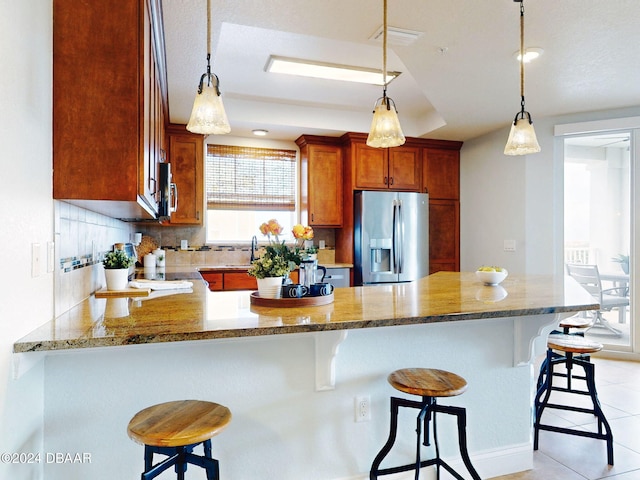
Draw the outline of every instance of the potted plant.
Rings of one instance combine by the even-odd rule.
[[[625,274],[629,274],[629,255],[619,254],[616,257],[612,258],[612,261],[619,263],[622,269]]]
[[[266,246],[263,254],[257,259],[253,261],[247,273],[257,279],[258,289],[260,297],[267,298],[280,298],[283,281],[296,266],[300,264],[301,259],[298,247],[291,248],[286,245],[284,241],[280,242],[279,236],[284,230],[274,218],[260,226],[260,231],[269,238],[269,245]]]
[[[107,286],[107,290],[121,290],[125,289],[128,283],[129,268],[135,264],[135,259],[131,257],[123,250],[117,250],[106,253],[102,263],[105,270],[105,275]]]

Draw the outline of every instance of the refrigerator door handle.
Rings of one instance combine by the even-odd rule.
[[[404,221],[403,216],[402,202],[399,200],[397,205],[398,213],[398,218],[396,226],[398,230],[397,239],[398,237],[397,250],[397,259],[396,269],[398,274],[401,274],[403,269],[403,247],[404,243],[403,232]]]
[[[401,273],[402,251],[401,226],[402,225],[401,210],[401,204],[394,200],[393,207],[393,233],[392,231],[393,238],[392,243],[393,261],[393,273],[397,274]]]

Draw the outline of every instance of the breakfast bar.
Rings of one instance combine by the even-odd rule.
[[[499,286],[485,286],[473,273],[441,272],[411,283],[335,289],[333,303],[309,307],[280,308],[251,305],[249,291],[211,292],[202,281],[190,275],[191,288],[172,291],[152,291],[148,297],[90,298],[13,344],[16,363],[44,356],[49,399],[46,451],[93,451],[93,466],[51,467],[45,478],[122,478],[139,469],[140,452],[127,441],[125,430],[129,414],[162,401],[194,398],[227,404],[235,417],[223,439],[214,442],[214,456],[220,460],[222,478],[273,478],[299,480],[299,472],[307,472],[305,479],[365,478],[375,453],[386,435],[388,418],[386,374],[397,368],[416,366],[448,369],[464,376],[470,385],[463,401],[468,413],[469,452],[483,479],[531,468],[531,406],[533,387],[532,357],[544,351],[545,337],[561,318],[598,307],[596,302],[570,278],[540,275],[510,276]],[[364,395],[371,400],[371,421],[354,422],[354,399]],[[121,461],[117,464],[99,456],[100,444],[106,441],[119,445]],[[443,455],[455,455],[456,445],[442,438]],[[116,416],[105,415],[111,404],[120,405]]]

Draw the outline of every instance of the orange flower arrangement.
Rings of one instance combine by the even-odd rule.
[[[314,233],[312,227],[308,226],[304,226],[300,224],[296,224],[293,228],[292,231],[294,238],[301,241],[310,240],[314,238]]]
[[[259,228],[260,232],[268,237],[269,241],[269,245],[265,247],[265,253],[259,258],[253,262],[248,274],[257,278],[262,278],[286,275],[298,265],[300,264],[301,259],[298,246],[296,246],[292,249],[287,246],[284,240],[281,242],[278,236],[283,232],[283,228],[276,219],[270,219],[269,221],[261,224]]]

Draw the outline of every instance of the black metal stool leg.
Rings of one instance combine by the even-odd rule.
[[[416,453],[415,480],[419,480],[420,469],[421,465],[421,445],[423,444],[428,446],[429,444],[428,438],[429,434],[429,419],[431,416],[431,408],[435,403],[435,399],[428,397],[423,397],[423,403],[424,405],[417,417],[416,424],[417,422],[416,435]],[[435,437],[435,415],[433,421],[434,440],[436,444],[436,450],[437,448],[437,437]],[[424,442],[421,441],[422,434],[421,429],[422,425],[425,425],[424,436]],[[439,480],[439,465],[438,467],[438,480]]]
[[[466,435],[466,410],[459,407],[447,407],[453,410],[457,410],[456,414],[458,423],[458,433],[459,447],[464,464],[474,480],[482,480],[472,464],[468,453]]]
[[[581,362],[581,364],[585,370],[587,388],[594,406],[594,414],[597,416],[599,424],[598,433],[602,434],[602,426],[603,424],[606,432],[605,437],[607,445],[607,457],[609,466],[614,464],[613,455],[613,437],[610,426],[602,410],[597,394],[595,383],[595,370],[594,365],[590,362]]]
[[[382,461],[390,451],[395,442],[397,431],[397,421],[399,406],[399,399],[391,396],[390,409],[390,430],[388,440],[374,459],[370,472],[370,480],[376,480],[378,477],[378,471]]]

